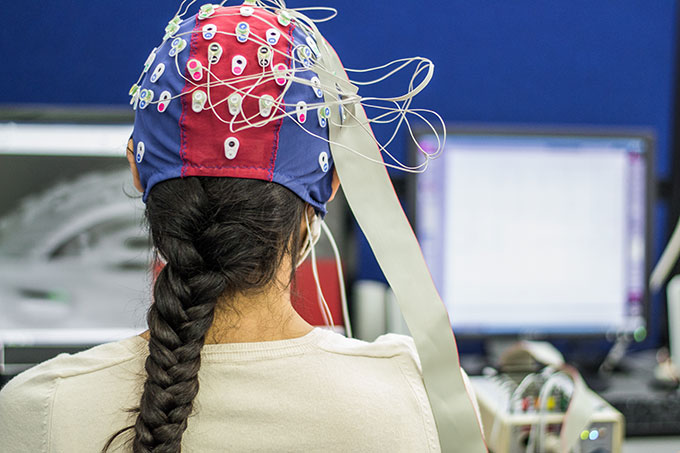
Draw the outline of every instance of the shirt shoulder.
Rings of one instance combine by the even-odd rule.
[[[336,333],[328,332],[325,341],[320,342],[320,346],[335,353],[380,358],[400,358],[399,363],[403,373],[423,407],[427,409],[429,418],[431,415],[429,401],[426,396],[424,385],[421,363],[413,337],[391,333],[380,336],[373,343],[354,339],[349,339]],[[472,402],[478,420],[481,426],[481,415],[474,391],[468,376],[464,370],[460,368],[465,388]],[[429,422],[434,423],[433,417]]]
[[[26,451],[45,452],[50,451],[50,435],[54,418],[55,400],[62,382],[87,375],[97,381],[99,374],[106,374],[112,368],[140,357],[142,343],[134,337],[112,343],[103,344],[76,354],[61,354],[54,358],[28,369],[11,380],[0,390],[0,439],[3,439],[3,452],[22,452]]]
[[[413,338],[403,335],[391,333],[383,335],[371,342],[345,337],[335,332],[325,330],[318,343],[318,348],[330,354],[350,358],[364,359],[358,361],[362,370],[367,370],[381,368],[399,368],[403,376],[412,388],[423,389],[422,369]]]
[[[329,331],[325,331],[323,337],[318,345],[321,349],[331,353],[378,358],[385,358],[402,357],[407,359],[421,372],[420,362],[413,338],[403,335],[393,333],[382,335],[372,342],[365,341],[346,337],[337,333]]]
[[[6,398],[19,391],[25,392],[36,387],[45,385],[54,380],[72,377],[104,370],[130,360],[138,359],[144,350],[144,340],[140,337],[131,337],[120,341],[102,344],[74,354],[68,354],[64,353],[37,365],[19,374],[7,383],[0,393]]]

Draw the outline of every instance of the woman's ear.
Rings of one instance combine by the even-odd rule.
[[[131,137],[128,142],[127,149],[127,159],[129,163],[131,172],[133,177],[133,183],[135,188],[141,193],[145,192],[144,191],[139,175],[135,158],[134,147],[134,143]]]
[[[329,202],[333,200],[340,186],[340,181],[336,170],[334,165],[333,170],[332,189],[332,193],[328,201]]]

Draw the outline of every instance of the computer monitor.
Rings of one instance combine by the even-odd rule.
[[[150,245],[143,224],[143,205],[139,196],[135,196],[125,154],[126,143],[132,129],[131,124],[17,123],[0,123],[0,178],[3,190],[0,196],[0,346],[71,345],[95,344],[119,339],[143,331],[148,303]]]
[[[558,130],[525,130],[501,128],[472,128],[450,127],[443,154],[415,179],[415,203],[416,231],[435,282],[446,305],[454,331],[461,336],[524,336],[535,337],[599,335],[611,333],[632,332],[645,327],[649,254],[650,211],[652,196],[650,180],[653,142],[649,135],[641,133]],[[421,146],[431,152],[437,148],[436,137],[422,132],[418,137]]]

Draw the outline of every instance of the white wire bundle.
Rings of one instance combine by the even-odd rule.
[[[413,97],[423,89],[432,76],[434,64],[423,56],[395,60],[379,66],[363,69],[344,69],[351,74],[370,75],[369,80],[361,81],[349,79],[354,87],[373,85],[385,81],[415,64],[406,93],[393,97],[362,97],[357,94],[340,90],[338,82],[335,86],[317,85],[323,92],[330,95],[314,104],[308,104],[308,108],[330,107],[354,117],[353,108],[357,104],[378,114],[368,119],[371,124],[396,124],[388,140],[382,144],[376,140],[379,149],[388,160],[377,161],[363,155],[360,150],[348,149],[368,160],[398,170],[414,173],[424,172],[432,159],[438,157],[443,150],[446,136],[445,124],[441,116],[431,109],[410,109]],[[270,46],[271,50],[291,60],[291,68],[282,73],[275,73],[272,68],[263,67],[260,74],[230,77],[226,80],[218,78],[212,69],[212,63],[208,61],[206,80],[198,83],[184,76],[183,70],[179,64],[179,52],[174,56],[176,69],[189,88],[164,100],[168,102],[183,96],[192,95],[197,90],[205,90],[207,98],[204,110],[209,110],[234,133],[252,127],[259,127],[287,116],[306,133],[330,144],[329,139],[309,131],[288,109],[296,106],[284,103],[284,97],[293,82],[314,87],[309,79],[295,76],[297,69],[305,70],[310,69],[317,73],[324,72],[333,79],[335,75],[325,66],[320,55],[316,55],[311,68],[305,67],[297,52],[299,46],[295,46],[291,37],[281,34],[280,39],[286,39],[292,47],[290,55]],[[271,82],[276,78],[285,78],[286,83],[280,95],[275,99],[271,115],[264,119],[256,113],[246,118],[242,109],[230,119],[222,119],[216,108],[228,101],[228,97],[214,100],[210,89],[217,87],[228,87],[243,98],[252,98],[259,101],[262,97],[253,93],[253,89],[262,84]],[[275,14],[286,12],[296,24],[309,34],[318,33],[315,23],[325,22],[337,16],[337,10],[329,7],[288,8],[283,0],[247,1],[248,5],[265,9]],[[420,164],[411,167],[401,162],[386,149],[394,140],[404,124],[409,135],[424,158]],[[437,139],[437,148],[433,151],[427,151],[416,139],[412,122],[414,118],[421,121]],[[169,34],[153,52],[158,52],[175,38],[191,36],[202,31],[193,30],[189,32]],[[181,21],[197,0],[183,0],[173,20]],[[131,91],[135,108],[139,93],[138,88],[147,71],[143,71]],[[266,38],[249,32],[247,39],[261,45],[268,45]],[[313,19],[306,16],[304,12],[320,12],[329,13],[324,17]],[[216,11],[210,18],[225,16],[240,16],[238,12],[229,13]],[[259,20],[274,28],[274,24],[263,17],[252,15],[251,20]],[[235,32],[217,30],[217,34],[237,37]],[[360,123],[358,127],[370,129],[370,125]],[[158,104],[162,99],[151,100],[150,104]],[[416,85],[418,78],[425,79]],[[330,120],[337,121],[334,114]],[[336,146],[346,147],[334,142]],[[218,7],[228,2],[223,1]]]
[[[574,389],[574,384],[571,377],[566,373],[559,371],[554,372],[553,368],[547,367],[542,374],[549,376],[541,387],[538,397],[539,405],[538,422],[532,424],[526,449],[526,453],[536,453],[546,451],[546,427],[545,418],[548,398],[553,393],[555,389],[559,389],[565,395],[572,396]]]

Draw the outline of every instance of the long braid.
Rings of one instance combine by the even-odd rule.
[[[130,429],[134,429],[133,452],[178,453],[199,386],[200,353],[213,320],[218,302],[227,301],[236,294],[261,289],[273,283],[283,259],[296,257],[300,249],[299,232],[305,203],[281,185],[261,181],[226,178],[193,177],[162,182],[155,186],[148,199],[146,213],[154,246],[167,263],[158,276],[154,286],[154,302],[148,312],[149,334],[149,355],[145,364],[147,378],[143,390],[135,424],[111,436],[103,451],[107,450],[117,436]]]
[[[212,323],[217,300],[225,292],[226,282],[224,277],[213,270],[196,247],[194,241],[202,235],[205,228],[210,222],[209,204],[199,180],[192,180],[193,189],[185,192],[186,203],[173,207],[173,221],[164,223],[162,231],[155,231],[152,224],[152,234],[157,249],[168,262],[158,276],[154,288],[154,303],[147,314],[150,333],[149,352],[145,367],[148,376],[141,399],[140,412],[135,425],[134,452],[180,452],[181,439],[186,427],[194,399],[198,392],[198,371],[200,367],[200,352],[204,343],[205,335]],[[157,208],[151,199],[149,207],[150,212]]]

